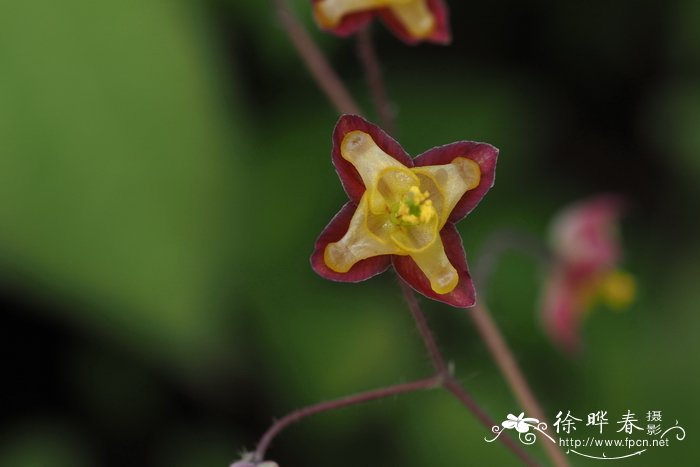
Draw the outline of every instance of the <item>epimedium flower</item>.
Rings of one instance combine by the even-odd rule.
[[[584,318],[594,306],[601,303],[615,310],[622,310],[629,306],[634,299],[636,288],[634,278],[628,273],[618,268],[621,257],[621,249],[618,232],[618,226],[624,203],[620,197],[613,195],[602,195],[575,204],[567,208],[556,217],[550,228],[550,235],[554,256],[545,284],[541,310],[544,325],[549,336],[556,345],[568,353],[576,353],[581,347],[580,327]]]
[[[321,28],[329,31],[341,37],[345,37],[355,33],[369,24],[374,16],[379,16],[387,26],[395,35],[408,44],[415,44],[422,41],[427,41],[442,44],[447,44],[452,40],[449,28],[447,8],[443,0],[312,0],[315,19]]]
[[[339,120],[333,133],[332,160],[349,200],[320,234],[311,257],[312,268],[322,277],[340,282],[360,282],[384,271],[392,264],[400,277],[413,288],[427,297],[458,307],[471,307],[475,301],[475,292],[468,270],[461,238],[454,224],[473,210],[493,184],[498,150],[489,144],[469,141],[462,141],[434,148],[412,159],[396,141],[379,128],[358,116],[344,115]]]

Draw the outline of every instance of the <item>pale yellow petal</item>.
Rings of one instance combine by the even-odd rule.
[[[370,135],[361,131],[353,131],[345,135],[340,147],[341,156],[352,164],[359,173],[364,185],[370,193],[370,208],[373,213],[377,214],[384,211],[387,203],[386,195],[408,189],[409,185],[418,183],[416,176],[402,164],[394,158],[387,154],[378,147]]]
[[[394,225],[388,220],[388,216],[376,216],[369,212],[368,205],[368,196],[366,192],[362,197],[359,205],[351,220],[347,233],[337,242],[328,244],[324,253],[324,260],[327,266],[334,271],[342,273],[349,271],[354,264],[361,260],[379,255],[400,253],[399,247],[389,239]]]
[[[333,27],[337,26],[345,15],[358,12],[394,6],[393,8],[400,8],[414,4],[425,4],[425,0],[323,0],[316,3],[314,7],[317,17],[325,27]],[[420,17],[416,15],[423,13],[419,5],[415,5],[412,9],[402,12],[408,22],[416,23],[420,21]],[[407,29],[412,30],[407,24]]]
[[[384,7],[391,3],[391,0],[322,0],[314,5],[317,17],[325,27],[333,27],[337,26],[345,15],[356,12]]]
[[[400,201],[403,195],[411,189],[411,187],[418,185],[420,182],[417,176],[408,169],[402,166],[401,168],[395,167],[389,167],[381,171],[379,176],[377,182],[371,185],[366,185],[370,195],[370,209],[373,213],[378,214],[386,212],[387,208]]]
[[[423,224],[418,223],[419,219],[416,217],[415,225],[400,227],[391,233],[390,237],[393,241],[401,250],[405,254],[410,254],[428,249],[435,241],[439,241],[438,223],[439,219],[434,215],[427,223]]]
[[[429,280],[431,285],[432,290],[439,294],[445,294],[450,292],[455,289],[459,281],[459,277],[457,272],[450,262],[446,255],[442,241],[439,235],[426,249],[411,253],[410,256]]]
[[[436,20],[433,14],[428,7],[426,0],[412,0],[414,1],[403,2],[403,4],[396,4],[390,8],[394,14],[412,36],[419,39],[430,36],[433,32],[436,26]]]
[[[475,188],[479,185],[481,174],[479,165],[468,158],[458,157],[449,164],[432,166],[418,167],[411,169],[421,180],[421,189],[427,189],[431,194],[431,198],[440,218],[439,229],[443,227],[453,209],[466,192]],[[433,195],[434,190],[438,192],[442,198]]]

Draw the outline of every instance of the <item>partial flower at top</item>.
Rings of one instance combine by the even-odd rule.
[[[635,295],[635,281],[631,275],[617,268],[621,255],[621,250],[618,238],[618,223],[623,204],[619,196],[605,195],[572,205],[555,218],[550,231],[554,257],[545,285],[541,311],[544,325],[548,334],[555,344],[568,353],[574,353],[580,350],[581,344],[580,332],[581,322],[590,309],[600,302],[613,309],[622,310],[630,305]]]
[[[324,278],[346,282],[360,282],[382,272],[392,264],[401,278],[419,292],[431,298],[458,307],[471,307],[475,301],[475,292],[468,270],[461,238],[453,223],[467,215],[480,201],[493,184],[498,150],[489,144],[464,141],[433,148],[412,160],[399,144],[379,128],[358,116],[344,115],[339,119],[333,134],[332,160],[350,200],[331,221],[318,238],[311,259],[312,268]]]
[[[408,44],[415,44],[422,41],[427,41],[442,44],[447,44],[452,40],[449,28],[447,8],[443,0],[312,0],[315,18],[320,27],[342,37],[348,36],[367,26],[374,16],[379,16],[394,34]]]

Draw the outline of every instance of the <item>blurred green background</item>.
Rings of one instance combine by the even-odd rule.
[[[251,449],[273,418],[313,402],[425,376],[431,371],[392,273],[361,284],[335,284],[318,278],[307,264],[316,236],[346,199],[330,162],[330,137],[337,115],[314,85],[276,21],[270,3],[258,0],[176,1],[7,0],[0,3],[0,337],[3,365],[0,466],[22,467],[152,466],[157,467],[228,466],[244,448]],[[475,259],[488,236],[501,229],[519,229],[544,238],[550,217],[571,201],[610,190],[627,196],[634,208],[624,222],[625,267],[638,277],[638,302],[625,314],[598,310],[585,323],[586,352],[574,360],[561,355],[545,338],[535,313],[543,271],[523,254],[507,254],[488,286],[489,305],[550,417],[563,409],[579,415],[606,409],[610,415],[661,409],[666,426],[678,419],[689,437],[617,465],[695,465],[693,422],[700,417],[698,365],[700,249],[700,3],[695,0],[567,2],[498,0],[486,3],[451,1],[454,45],[407,47],[375,24],[375,37],[398,118],[397,136],[410,154],[460,139],[488,141],[501,149],[497,184],[477,210],[459,225],[469,257]],[[503,447],[482,441],[487,432],[447,393],[435,391],[394,398],[309,419],[281,434],[268,454],[282,466],[378,466],[519,465]],[[465,313],[423,299],[442,346],[475,399],[497,420],[519,410]],[[353,42],[318,33],[307,1],[297,0],[294,6],[366,110],[371,107]],[[547,462],[540,445],[528,449],[538,459]],[[599,461],[571,458],[573,465],[598,465]]]

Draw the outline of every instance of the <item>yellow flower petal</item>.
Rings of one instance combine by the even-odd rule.
[[[412,1],[402,2],[403,4],[398,5],[394,2],[395,6],[389,8],[412,36],[418,39],[429,37],[435,29],[437,23],[425,0],[414,0]]]
[[[475,188],[479,185],[481,174],[479,165],[468,158],[458,157],[449,164],[414,168],[410,170],[420,178],[421,188],[430,192],[433,203],[440,219],[439,230],[443,227],[453,209],[466,192]],[[433,194],[439,192],[439,197]]]
[[[368,211],[368,196],[366,192],[362,197],[355,213],[352,218],[347,233],[337,242],[328,244],[324,253],[324,261],[329,268],[336,272],[343,273],[349,271],[352,266],[360,260],[375,256],[387,254],[400,254],[401,250],[389,237],[394,227],[389,220],[388,216],[377,216]]]
[[[446,255],[442,241],[438,234],[436,238],[426,249],[410,253],[410,255],[417,265],[429,280],[432,290],[439,294],[446,294],[454,290],[460,280],[457,272],[450,262]]]
[[[385,210],[387,202],[386,198],[393,193],[406,190],[413,184],[417,184],[418,180],[414,174],[396,159],[387,154],[378,147],[370,135],[361,131],[353,131],[344,136],[340,148],[341,156],[352,164],[359,173],[364,185],[370,193],[370,208],[373,213],[377,214]]]
[[[323,0],[315,4],[315,8],[316,16],[324,27],[334,27],[338,25],[344,16],[351,13],[383,7],[391,3],[391,0]]]
[[[427,223],[421,224],[417,216],[413,216],[416,222],[409,226],[397,227],[394,232],[390,234],[390,237],[401,250],[405,254],[411,254],[428,249],[435,241],[439,239],[438,226],[438,220],[437,216],[433,216]]]
[[[413,34],[413,30],[422,31],[429,26],[431,33],[434,26],[434,18],[431,23],[426,17],[432,18],[432,14],[427,7],[425,0],[323,0],[316,3],[314,7],[317,18],[324,27],[331,28],[338,26],[344,16],[353,13],[390,7],[409,31]],[[428,35],[416,37],[424,37]]]
[[[375,183],[366,186],[369,193],[370,210],[376,214],[385,213],[393,205],[401,201],[402,195],[419,183],[418,177],[402,165],[401,167],[388,167],[379,172],[378,178]]]

